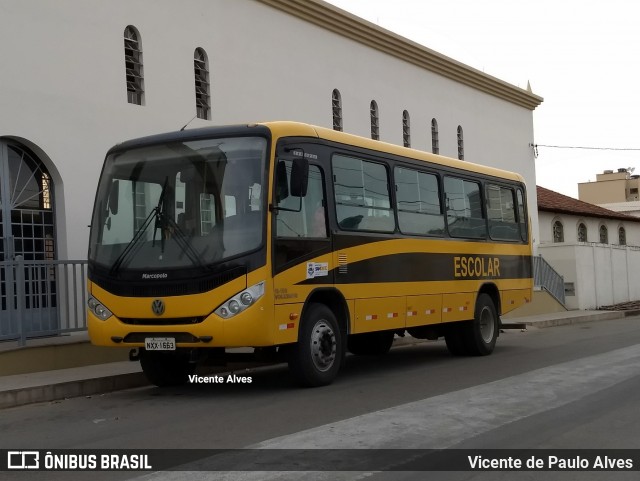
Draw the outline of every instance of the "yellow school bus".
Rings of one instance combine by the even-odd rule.
[[[131,140],[113,147],[107,154],[99,182],[92,219],[88,260],[88,331],[95,345],[128,348],[152,383],[162,386],[186,382],[198,362],[224,357],[226,348],[251,347],[260,355],[268,353],[285,358],[296,381],[314,387],[331,383],[349,351],[356,355],[382,355],[390,349],[395,334],[430,339],[442,338],[453,355],[488,355],[493,351],[501,326],[500,316],[532,300],[532,251],[523,178],[517,174],[296,122],[274,122],[188,130]]]

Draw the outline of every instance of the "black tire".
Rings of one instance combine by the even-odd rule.
[[[456,356],[462,356],[467,355],[467,348],[466,348],[463,336],[463,331],[466,326],[460,323],[452,323],[447,326],[444,337],[445,339],[446,345],[451,355]]]
[[[496,309],[492,299],[488,294],[483,293],[477,297],[474,319],[465,326],[463,334],[463,339],[466,350],[469,355],[480,356],[490,355],[493,352],[499,332],[499,321]]]
[[[376,356],[387,354],[393,344],[394,336],[394,331],[383,331],[381,332],[376,332],[360,334],[356,334],[349,336],[347,343],[348,349],[353,355]]]
[[[175,386],[184,384],[188,381],[188,377],[195,372],[196,364],[191,362],[189,351],[178,350],[169,352],[165,351],[151,351],[141,350],[140,355],[140,361],[142,369],[148,380],[153,384],[159,387]]]
[[[298,336],[298,342],[291,346],[289,350],[288,362],[289,368],[295,380],[300,384],[307,387],[312,387],[328,385],[335,379],[341,366],[344,355],[343,338],[338,323],[334,314],[328,307],[323,304],[314,303],[308,306],[302,320]]]

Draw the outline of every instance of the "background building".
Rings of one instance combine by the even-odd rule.
[[[610,170],[606,170],[601,174],[597,174],[595,182],[578,183],[579,195],[579,199],[588,203],[595,204],[610,210],[640,217],[640,199],[639,195],[640,183],[640,175],[633,175],[633,168],[620,168],[616,171]]]
[[[560,194],[537,186],[540,238],[539,253],[565,280],[565,305],[571,309],[593,309],[617,303],[640,299],[640,218],[613,211]]]

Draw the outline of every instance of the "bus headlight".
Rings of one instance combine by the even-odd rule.
[[[239,293],[226,301],[213,312],[221,317],[226,319],[234,316],[243,311],[255,303],[258,299],[264,295],[264,286],[265,282],[261,281]]]
[[[104,321],[105,320],[112,316],[112,313],[103,305],[96,299],[90,296],[87,303],[90,310],[100,319]]]

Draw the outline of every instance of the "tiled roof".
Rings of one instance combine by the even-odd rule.
[[[538,210],[550,212],[564,213],[573,215],[622,220],[634,222],[640,222],[640,218],[617,212],[564,195],[537,185],[537,192]]]

